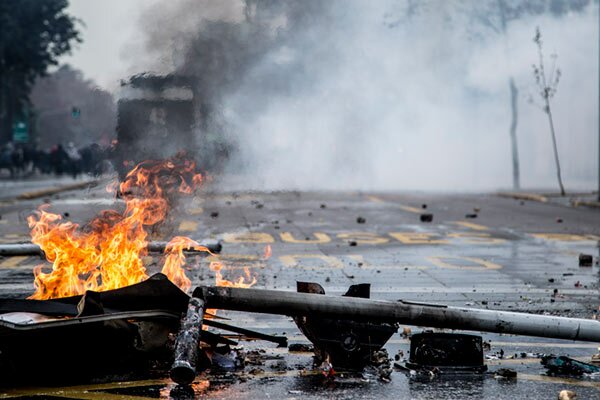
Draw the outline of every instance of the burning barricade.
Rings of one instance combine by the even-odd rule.
[[[5,247],[3,254],[34,253],[42,252],[52,267],[48,272],[42,265],[34,270],[35,293],[28,299],[0,299],[0,372],[5,384],[30,383],[43,384],[97,379],[104,376],[164,375],[169,371],[173,380],[182,385],[192,384],[198,372],[211,366],[211,357],[215,359],[236,344],[232,339],[203,328],[212,327],[285,346],[287,339],[244,329],[219,321],[215,314],[217,309],[291,316],[302,333],[312,342],[317,363],[328,378],[338,369],[360,370],[369,364],[386,365],[381,349],[401,324],[439,328],[503,333],[600,342],[600,321],[458,307],[403,301],[370,300],[370,286],[366,284],[352,285],[343,296],[329,296],[318,283],[298,282],[296,292],[251,288],[257,280],[249,273],[235,281],[228,281],[222,275],[223,264],[214,261],[209,266],[216,276],[215,286],[199,286],[194,288],[184,269],[187,253],[210,254],[219,250],[218,246],[203,245],[187,237],[178,236],[165,243],[150,241],[152,230],[165,220],[178,195],[193,193],[203,180],[193,163],[181,158],[171,160],[146,162],[134,168],[115,190],[124,201],[122,209],[104,211],[84,226],[63,220],[60,215],[42,209],[28,220],[32,233],[32,243]],[[409,363],[417,368],[429,368],[442,371],[461,370],[453,367],[467,350],[472,354],[466,369],[481,373],[486,369],[482,362],[480,338],[467,335],[442,336],[438,334],[417,336]],[[158,250],[164,252],[161,273],[150,276],[142,259],[147,255]],[[268,246],[264,252],[264,259],[272,254]]]

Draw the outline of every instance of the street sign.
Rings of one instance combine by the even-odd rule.
[[[25,143],[29,142],[29,130],[28,123],[22,120],[20,121],[16,121],[13,125],[13,131],[12,133],[13,141],[19,143]]]

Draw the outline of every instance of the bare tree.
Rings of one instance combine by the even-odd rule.
[[[538,26],[533,39],[537,46],[538,50],[539,64],[533,64],[533,74],[543,102],[542,108],[548,117],[553,145],[555,161],[556,165],[558,182],[560,187],[561,195],[565,196],[565,190],[562,182],[560,165],[555,132],[550,103],[551,98],[555,95],[561,74],[560,69],[556,68],[556,62],[557,54],[551,55],[552,61],[552,66],[549,74],[547,75],[544,65],[543,52],[543,40]]]

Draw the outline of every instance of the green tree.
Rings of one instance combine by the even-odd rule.
[[[29,93],[37,77],[45,75],[49,66],[56,65],[61,55],[70,53],[73,45],[81,40],[77,26],[80,21],[66,13],[69,0],[1,0],[0,5],[0,144],[9,141],[11,137],[11,129],[13,121],[22,114],[29,103]]]

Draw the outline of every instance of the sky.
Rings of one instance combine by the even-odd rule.
[[[72,55],[63,57],[62,62],[67,63],[82,71],[87,78],[92,79],[102,88],[113,91],[118,87],[119,80],[128,76],[130,62],[127,56],[127,51],[141,38],[139,34],[139,20],[140,10],[152,5],[157,0],[104,0],[100,1],[80,0],[71,0],[68,11],[72,15],[82,20],[86,26],[80,26],[83,42],[74,49]]]

